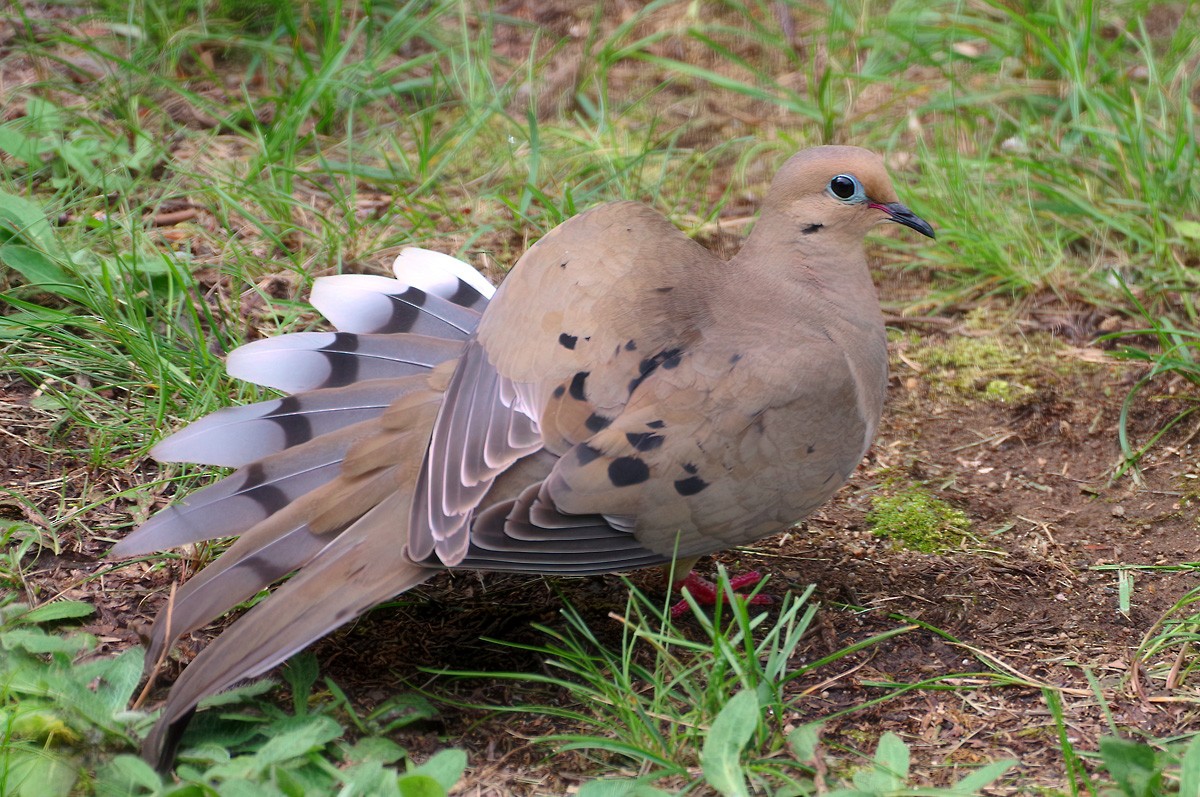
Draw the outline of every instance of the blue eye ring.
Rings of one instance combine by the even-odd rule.
[[[865,200],[865,192],[860,182],[851,174],[839,174],[830,179],[827,191],[830,195],[842,202],[860,202]]]

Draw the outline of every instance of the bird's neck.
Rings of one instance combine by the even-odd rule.
[[[857,327],[881,325],[877,294],[871,278],[861,236],[847,234],[842,230],[822,226],[812,230],[813,223],[767,212],[761,219],[730,265],[741,275],[731,282],[736,290],[756,292],[764,301],[779,307],[791,304],[816,311],[836,315]]]

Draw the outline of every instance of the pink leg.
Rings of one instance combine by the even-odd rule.
[[[675,585],[679,589],[686,588],[699,605],[706,606],[715,606],[724,601],[724,594],[714,583],[690,571],[687,576]],[[736,591],[743,588],[752,587],[761,580],[761,573],[752,571],[730,579],[730,586],[739,597],[747,598]],[[690,606],[686,600],[681,600],[671,608],[672,619],[677,619],[688,613]],[[770,605],[776,601],[772,595],[759,594],[748,598],[750,605]]]

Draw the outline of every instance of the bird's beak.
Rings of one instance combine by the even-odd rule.
[[[871,202],[870,207],[884,211],[888,216],[890,220],[913,229],[931,239],[936,238],[933,228],[930,224],[915,214],[903,204],[898,202],[888,203],[879,203]]]

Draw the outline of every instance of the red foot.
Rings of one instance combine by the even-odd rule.
[[[693,571],[675,585],[680,589],[686,588],[700,606],[714,606],[724,602],[725,595],[716,584],[703,578]],[[735,591],[743,588],[752,587],[758,583],[762,577],[760,573],[752,571],[730,579],[730,585],[737,596],[747,600],[752,605],[769,605],[776,602],[773,596],[761,593],[753,596],[747,596]],[[690,612],[690,604],[685,600],[681,600],[670,609],[672,619],[678,619]]]

